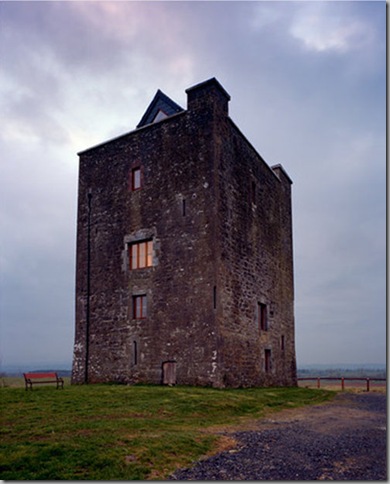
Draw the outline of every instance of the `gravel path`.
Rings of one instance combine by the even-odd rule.
[[[235,448],[196,463],[193,468],[176,471],[169,480],[387,480],[386,429],[386,395],[377,393],[339,393],[333,401],[326,404],[298,409],[288,410],[275,414],[271,418],[258,420],[247,430],[224,434],[234,438],[237,443]]]

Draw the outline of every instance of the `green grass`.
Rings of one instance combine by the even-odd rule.
[[[333,392],[302,388],[269,388],[222,390],[207,388],[181,387],[102,385],[72,386],[66,385],[64,390],[56,390],[54,386],[41,385],[27,392],[22,387],[8,386],[0,388],[1,403],[0,480],[129,480],[164,479],[177,468],[187,466],[200,457],[217,449],[220,436],[212,431],[212,427],[235,425],[248,419],[260,417],[271,411],[322,402],[332,397]]]

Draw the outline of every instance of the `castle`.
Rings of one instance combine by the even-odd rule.
[[[80,152],[78,203],[76,279],[76,320],[72,383],[106,382],[205,385],[221,388],[284,385],[296,385],[291,195],[291,180],[281,165],[269,167],[228,116],[229,93],[213,78],[187,89],[187,110],[183,109],[159,90],[135,130]]]

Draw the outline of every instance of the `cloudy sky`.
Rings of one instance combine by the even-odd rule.
[[[125,2],[0,2],[0,138],[1,344],[0,363],[26,369],[43,364],[71,365],[74,328],[75,235],[78,168],[77,152],[135,128],[158,88],[186,108],[185,88],[215,76],[231,95],[230,116],[270,166],[281,162],[293,180],[293,208],[296,298],[296,342],[298,365],[313,364],[384,363],[386,358],[385,265],[386,154],[385,123],[386,66],[385,2],[267,2],[263,1]]]

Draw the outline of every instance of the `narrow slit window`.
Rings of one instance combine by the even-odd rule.
[[[132,189],[133,191],[138,190],[141,188],[141,168],[139,167],[132,169]]]
[[[137,342],[135,341],[133,341],[133,364],[136,365],[137,365],[138,361],[138,353]]]
[[[213,305],[214,309],[216,309],[217,301],[217,289],[215,285],[213,288]]]
[[[185,216],[186,216],[186,201],[184,198],[182,201],[182,215]]]
[[[281,350],[284,351],[285,349],[285,337],[283,334],[281,337]]]
[[[267,311],[267,307],[266,305],[262,303],[258,303],[258,319],[259,327],[261,331],[267,331],[268,329]]]
[[[133,296],[133,318],[136,319],[145,319],[147,316],[147,299],[146,295],[136,295],[138,296]]]
[[[271,370],[271,351],[270,349],[266,349],[265,352],[265,370],[266,372],[270,372]]]

